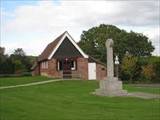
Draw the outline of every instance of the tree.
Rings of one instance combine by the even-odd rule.
[[[15,53],[11,54],[10,59],[11,57],[13,64],[14,62],[15,67],[15,71],[17,74],[17,69],[19,72],[30,71],[30,69],[32,65],[30,58],[31,57],[26,56],[26,55],[22,48],[18,48],[13,52]]]
[[[22,48],[17,48],[16,50],[15,48],[13,55],[18,56],[22,56],[20,57],[25,56],[25,53]]]
[[[15,73],[17,74],[25,72],[26,69],[24,64],[19,60],[15,60],[14,62],[15,68]]]
[[[8,55],[2,55],[1,53],[0,58],[0,74],[13,74],[14,72],[14,65],[12,61]]]
[[[14,51],[14,53],[9,56],[5,54],[4,53],[4,49],[5,51],[4,47],[3,50],[0,46],[0,74],[15,74],[13,73],[17,74],[21,74],[23,73],[24,75],[24,72],[30,72],[31,66],[32,66],[35,59],[35,57],[31,56],[26,56],[26,55],[22,48],[19,48]]]
[[[126,52],[127,50],[131,55],[136,56],[150,56],[152,51],[154,50],[154,48],[151,43],[147,37],[140,33],[136,33],[132,31],[130,32],[129,33],[116,27],[117,26],[101,24],[100,26],[91,28],[87,31],[83,31],[83,32],[81,35],[81,39],[79,43],[78,43],[83,50],[88,54],[102,61],[102,62],[106,62],[106,52],[105,43],[108,38],[112,38],[114,41],[114,53],[119,55],[120,59],[120,63],[122,59]]]
[[[150,56],[152,51],[154,50],[154,49],[151,43],[148,39],[147,37],[140,33],[136,33],[132,31],[130,33],[126,35],[126,40],[127,38],[126,43],[127,51],[131,54],[135,56]]]
[[[5,49],[4,47],[0,47],[0,55],[4,55]]]

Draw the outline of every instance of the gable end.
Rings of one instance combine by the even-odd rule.
[[[82,50],[73,39],[69,34],[70,33],[66,32],[65,33],[62,38],[58,43],[55,48],[49,56],[48,59],[51,59],[54,55],[62,43],[65,39],[65,38],[69,38],[68,39],[74,46],[84,58],[88,58],[88,54],[87,56]]]

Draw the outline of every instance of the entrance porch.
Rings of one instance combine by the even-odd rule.
[[[57,70],[62,72],[62,74],[63,78],[67,78],[80,77],[80,75],[78,75],[77,68],[77,59],[75,58],[63,58],[61,59],[57,59]]]

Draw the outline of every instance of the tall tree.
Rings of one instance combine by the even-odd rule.
[[[9,57],[8,55],[4,55],[0,54],[0,74],[13,74],[14,72],[14,65],[12,61]]]
[[[96,58],[102,60],[100,61],[105,62],[106,60],[106,53],[105,42],[108,38],[112,38],[114,41],[114,53],[119,55],[121,61],[124,55],[125,55],[126,51],[130,54],[134,56],[150,56],[152,51],[154,50],[154,48],[148,38],[142,34],[133,32],[132,31],[130,32],[129,33],[116,27],[117,26],[101,24],[100,26],[91,28],[87,31],[83,31],[83,32],[81,35],[81,39],[79,43],[80,47],[88,54]]]
[[[17,48],[16,51],[15,49],[13,54],[10,55],[12,56],[10,56],[15,66],[15,72],[18,72],[16,71],[21,72],[26,71],[30,71],[30,69],[32,65],[30,58],[27,56],[26,55],[22,48]]]
[[[35,59],[35,57],[33,56],[26,56],[26,55],[22,48],[18,48],[9,56],[5,54],[4,55],[4,51],[5,49],[0,47],[0,74],[12,74],[16,73],[16,74],[20,73],[20,74],[24,72],[29,72],[31,70],[31,66],[32,66]]]

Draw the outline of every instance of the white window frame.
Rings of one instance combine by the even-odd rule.
[[[44,69],[48,69],[48,61],[43,62],[41,64],[41,68]]]
[[[60,62],[59,64],[60,61],[58,59],[57,66],[58,71],[60,71]]]
[[[76,70],[76,61],[74,59],[73,64],[73,68],[72,66],[71,70]]]
[[[45,68],[48,69],[48,61],[46,61],[45,64],[46,64]]]
[[[41,68],[43,69],[44,68],[43,61],[41,64]]]

